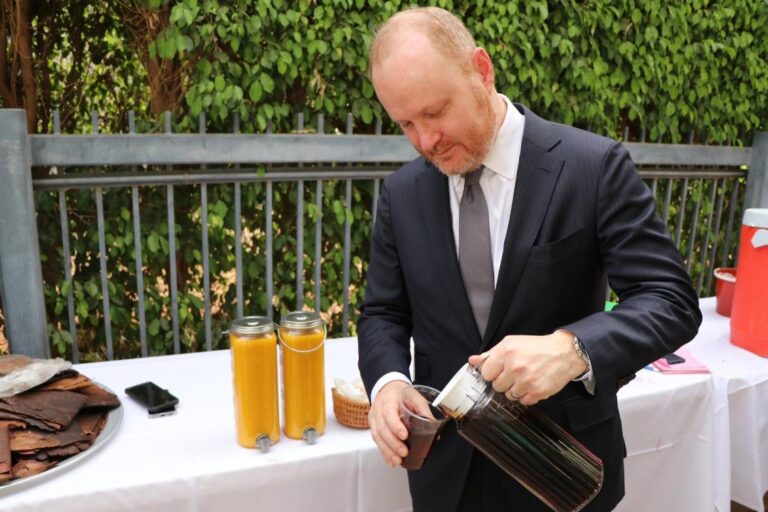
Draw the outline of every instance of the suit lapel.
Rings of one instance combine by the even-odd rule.
[[[439,271],[439,284],[443,289],[446,297],[448,297],[453,311],[447,313],[457,318],[464,331],[456,336],[475,354],[481,341],[463,283],[462,277],[457,257],[457,252],[453,232],[449,198],[449,179],[431,164],[427,162],[425,170],[416,177],[417,196],[420,200],[421,210],[426,227],[425,234],[429,246],[433,253],[425,256],[433,260]]]
[[[560,142],[550,134],[548,123],[526,109],[522,108],[525,115],[524,133],[513,201],[497,283],[488,323],[482,346],[483,350],[507,333],[497,332],[505,315],[509,309],[529,254],[547,210],[564,161],[549,152]]]

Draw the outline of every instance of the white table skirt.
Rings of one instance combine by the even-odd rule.
[[[277,510],[350,511],[405,511],[411,509],[405,470],[385,465],[368,432],[341,427],[334,419],[328,392],[328,428],[314,446],[284,437],[266,454],[238,447],[234,435],[230,356],[228,350],[215,352],[77,365],[78,370],[116,391],[122,400],[126,415],[115,437],[94,456],[50,479],[0,499],[0,509],[6,512],[33,512],[168,511],[179,512]],[[715,509],[714,432],[714,399],[710,375],[664,375],[645,371],[619,393],[629,455],[626,462],[627,494],[620,511],[677,510],[706,511]],[[152,419],[123,393],[126,386],[149,380],[169,389],[181,399],[177,415]],[[326,385],[330,389],[334,376],[350,380],[356,376],[356,345],[353,339],[329,340],[326,351]]]
[[[715,298],[707,298],[700,301],[705,320],[698,335],[688,347],[693,354],[710,368],[713,373],[716,395],[727,395],[727,414],[729,418],[730,443],[726,445],[727,450],[721,445],[721,454],[718,458],[720,465],[730,462],[731,486],[731,499],[759,512],[764,512],[763,496],[768,490],[768,359],[730,344],[730,319],[719,315],[715,311]]]

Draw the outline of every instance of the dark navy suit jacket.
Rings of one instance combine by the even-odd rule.
[[[679,255],[656,211],[653,197],[637,173],[626,149],[619,143],[588,132],[546,121],[520,105],[516,105],[526,118],[513,204],[486,335],[481,340],[463,284],[452,230],[448,178],[423,157],[410,162],[385,180],[378,203],[377,217],[373,232],[366,293],[358,325],[360,372],[369,391],[381,376],[394,370],[409,375],[411,336],[415,345],[415,382],[441,389],[471,354],[479,354],[510,334],[544,335],[562,327],[576,333],[589,353],[597,385],[593,396],[577,381],[536,406],[602,458],[607,476],[600,494],[586,510],[611,510],[623,496],[623,461],[625,450],[615,393],[624,381],[645,365],[684,344],[696,334],[701,318],[697,298]],[[474,450],[449,424],[422,469],[408,474],[415,511],[455,510]],[[499,503],[517,503],[515,510],[548,510],[510,477],[507,487],[499,490]],[[606,279],[619,298],[619,305],[610,313],[604,311]]]

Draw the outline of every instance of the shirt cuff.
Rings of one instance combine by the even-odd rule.
[[[390,382],[398,380],[406,382],[410,384],[411,380],[406,376],[399,372],[390,372],[385,374],[378,380],[374,386],[371,391],[370,403],[373,404],[375,400],[376,396],[382,387]]]
[[[591,362],[590,364],[590,369],[584,374],[580,377],[575,380],[583,383],[586,389],[591,395],[595,395],[595,386],[596,384],[593,371],[591,369]],[[588,353],[587,356],[589,358]]]

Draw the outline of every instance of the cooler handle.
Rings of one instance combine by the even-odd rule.
[[[753,236],[751,240],[752,245],[756,249],[763,247],[768,246],[768,229],[758,229]]]

